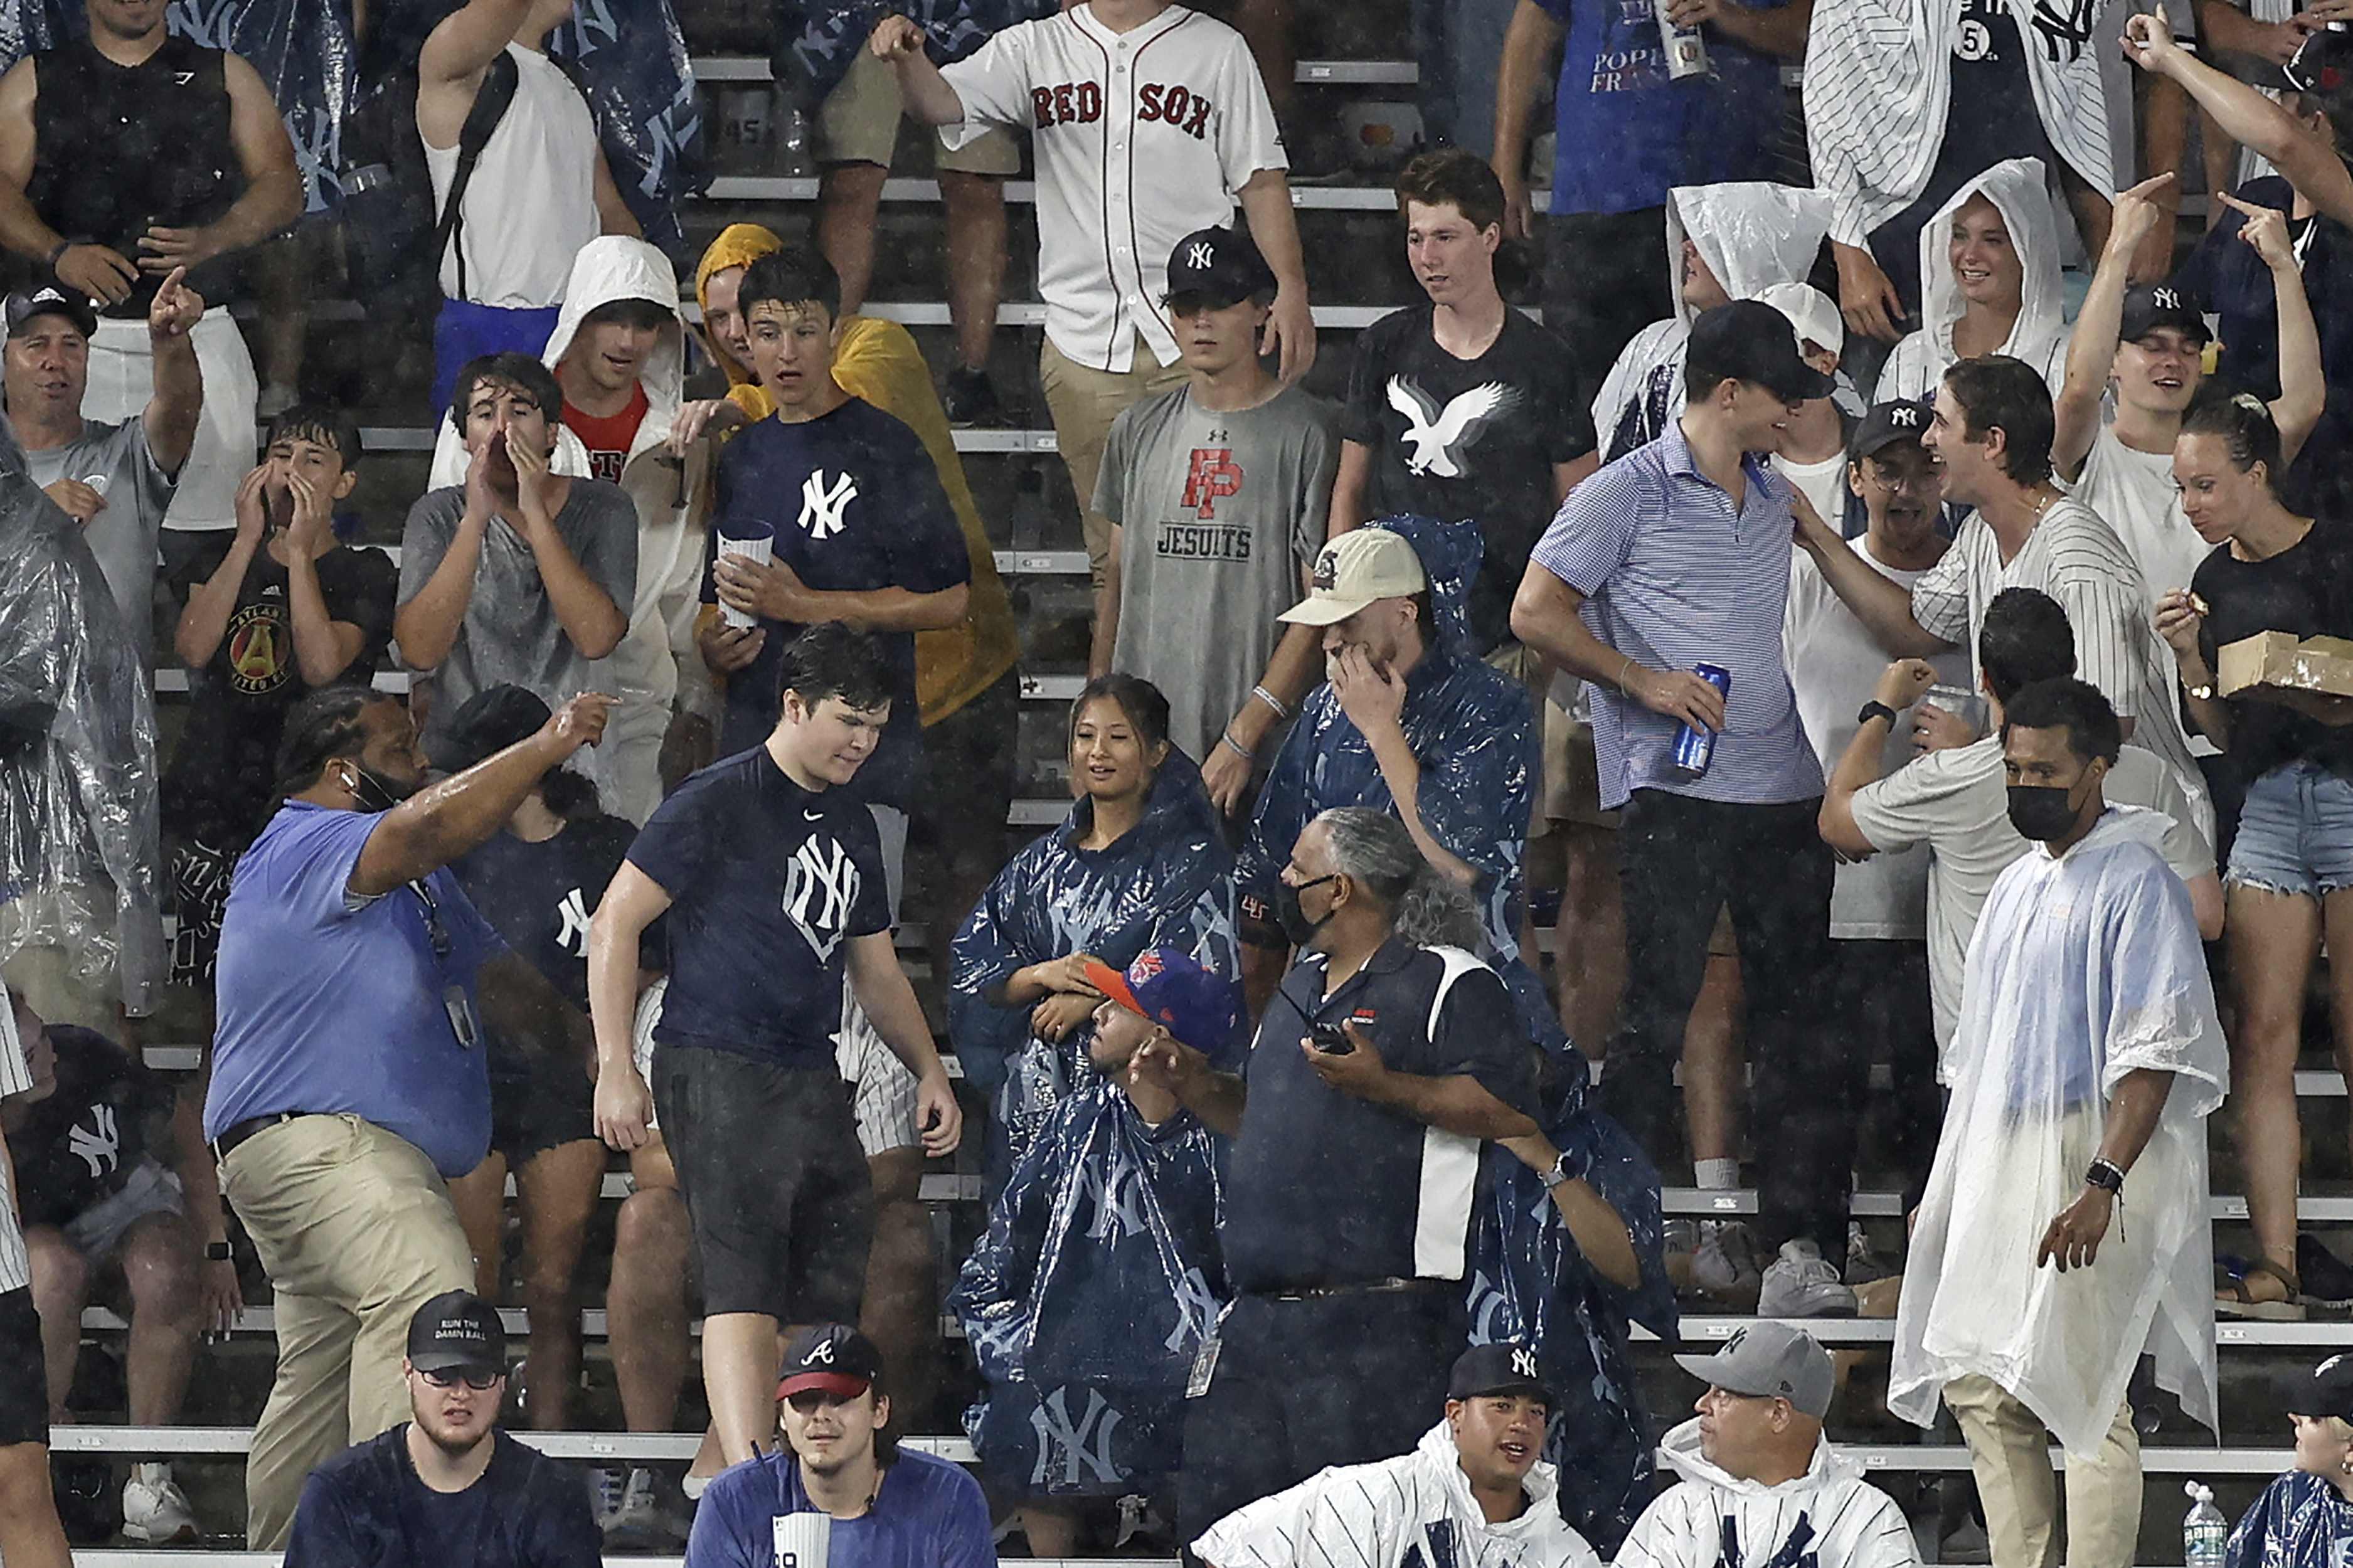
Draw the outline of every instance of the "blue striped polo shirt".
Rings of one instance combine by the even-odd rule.
[[[1657,439],[1599,469],[1567,496],[1531,559],[1587,597],[1580,617],[1598,639],[1651,669],[1689,669],[1704,661],[1732,673],[1726,720],[1707,773],[1693,779],[1672,766],[1678,721],[1652,712],[1604,683],[1589,683],[1602,805],[1620,807],[1635,790],[1654,788],[1698,798],[1737,804],[1780,804],[1820,796],[1824,786],[1818,761],[1802,730],[1783,659],[1782,626],[1792,557],[1790,485],[1754,453],[1746,458],[1746,503],[1736,510],[1728,493],[1699,471],[1677,421]]]

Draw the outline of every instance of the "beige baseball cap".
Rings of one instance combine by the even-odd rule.
[[[1312,574],[1310,595],[1278,618],[1285,623],[1326,626],[1348,618],[1379,599],[1419,595],[1428,587],[1427,574],[1410,542],[1390,529],[1367,527],[1351,531],[1327,544],[1319,554]]]

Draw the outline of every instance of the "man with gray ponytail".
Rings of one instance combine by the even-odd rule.
[[[1165,1037],[1138,1049],[1131,1072],[1166,1087],[1211,1127],[1234,1139],[1220,1237],[1234,1301],[1197,1365],[1179,1483],[1179,1526],[1190,1538],[1236,1508],[1299,1482],[1327,1466],[1367,1463],[1410,1447],[1464,1343],[1463,1282],[1482,1141],[1525,1135],[1535,1128],[1536,1057],[1499,975],[1464,949],[1482,931],[1469,892],[1430,865],[1407,826],[1385,811],[1345,806],[1323,812],[1300,833],[1280,874],[1275,912],[1299,959],[1267,1007],[1242,1075],[1219,1073],[1198,1052]]]

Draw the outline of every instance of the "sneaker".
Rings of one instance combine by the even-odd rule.
[[[1844,1275],[1845,1282],[1851,1286],[1861,1286],[1893,1277],[1897,1271],[1876,1254],[1859,1222],[1850,1221]]]
[[[1692,1263],[1692,1279],[1701,1289],[1721,1295],[1740,1294],[1758,1289],[1762,1279],[1757,1261],[1754,1243],[1746,1226],[1737,1221],[1706,1222],[1701,1226],[1701,1237]]]
[[[1839,1270],[1821,1256],[1818,1247],[1809,1240],[1794,1239],[1782,1244],[1778,1259],[1763,1272],[1757,1312],[1763,1318],[1854,1317],[1858,1310],[1856,1295],[1841,1280]]]
[[[144,1463],[134,1465],[122,1494],[122,1535],[132,1542],[155,1545],[195,1542],[199,1537],[198,1525],[189,1503],[172,1479],[168,1463]]]
[[[2299,1235],[2296,1245],[2295,1262],[2304,1300],[2307,1304],[2337,1309],[2353,1307],[2353,1266],[2348,1266],[2314,1235],[2307,1233]]]
[[[650,1468],[639,1467],[628,1469],[614,1515],[603,1525],[607,1550],[625,1552],[656,1553],[681,1550],[688,1532],[676,1510],[666,1507],[659,1476]]]
[[[589,1471],[592,1514],[600,1531],[608,1530],[621,1505],[627,1472],[609,1467],[594,1467]]]
[[[945,375],[942,395],[942,405],[950,425],[959,426],[1001,424],[1002,409],[986,367],[958,366]]]
[[[689,1502],[698,1502],[714,1478],[711,1476],[699,1476],[690,1473],[681,1478],[681,1494]]]

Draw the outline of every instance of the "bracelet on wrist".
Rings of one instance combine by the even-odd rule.
[[[1286,721],[1292,717],[1293,710],[1287,707],[1262,684],[1254,686],[1250,694],[1252,698],[1265,703],[1275,715],[1278,721]]]
[[[1244,747],[1232,735],[1229,728],[1221,733],[1219,743],[1228,747],[1247,762],[1254,761],[1254,752],[1251,749]]]
[[[1626,656],[1616,681],[1620,697],[1631,697],[1632,693],[1627,684],[1627,678],[1633,665],[1630,656]]]

